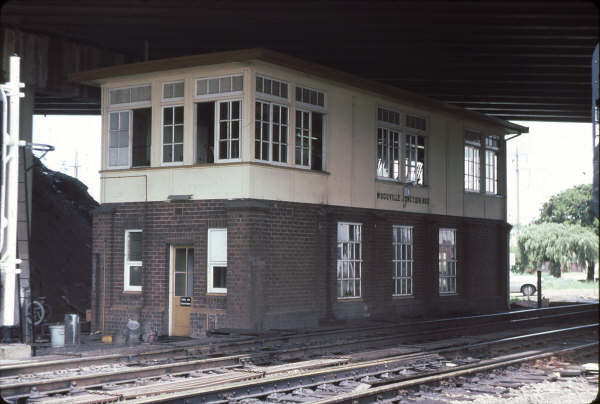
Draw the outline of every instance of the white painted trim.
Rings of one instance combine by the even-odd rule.
[[[296,83],[293,87],[294,89],[294,99],[296,104],[301,106],[301,108],[305,108],[319,112],[325,113],[327,109],[328,103],[328,97],[326,92],[322,90],[308,86]],[[296,99],[296,88],[306,89],[311,91],[315,91],[318,93],[322,93],[324,98],[324,105],[320,106],[315,104],[305,103],[302,101]]]
[[[165,103],[172,102],[180,102],[184,101],[185,95],[185,81],[183,78],[182,80],[166,81],[161,83],[161,102]],[[184,88],[184,96],[182,97],[165,98],[164,95],[165,85],[174,84],[179,84],[177,83],[182,83]]]
[[[227,261],[210,261],[211,241],[211,233],[216,232],[225,232],[225,242],[226,258],[228,254],[227,249],[227,238],[228,240],[227,228],[209,228],[207,232],[207,283],[206,281],[207,289],[207,293],[222,293],[227,294],[227,288],[214,288],[212,285],[212,277],[213,273],[212,270],[214,266],[224,266],[227,268],[228,264]]]
[[[173,255],[174,245],[170,244],[169,247],[169,283],[168,281],[169,289],[169,294],[168,292],[169,300],[168,305],[169,309],[168,318],[168,332],[171,337],[173,330],[173,272]]]
[[[255,97],[258,98],[263,97],[270,101],[282,103],[281,102],[289,102],[291,94],[291,87],[288,81],[272,77],[272,76],[261,74],[257,72],[254,77],[255,91]],[[272,81],[276,81],[282,84],[282,83],[287,85],[287,97],[277,96],[260,91],[256,91],[256,81],[259,77],[263,79],[263,89],[264,87],[264,78]]]
[[[194,78],[194,99],[201,99],[218,97],[229,96],[239,96],[243,95],[244,91],[244,71],[241,72],[230,74],[215,76],[198,77]],[[242,78],[242,90],[214,93],[210,94],[198,95],[197,88],[198,90],[198,80],[206,80],[226,78],[232,78],[232,82],[234,77],[238,77],[238,76]],[[208,86],[207,89],[208,92]]]
[[[184,119],[183,125],[182,123],[184,140],[185,140],[185,113],[186,109],[184,104],[175,104],[173,105],[167,105],[161,106],[160,131],[160,137],[161,141],[160,146],[160,153],[161,157],[160,160],[160,166],[179,166],[184,164],[184,159],[181,161],[164,162],[164,112],[165,108],[174,108],[179,106],[183,107]],[[182,149],[185,150],[185,141],[182,141]],[[174,137],[175,124],[170,125],[173,127],[173,141]],[[173,114],[173,123],[174,121],[174,112]],[[172,151],[174,152],[174,147],[172,147]],[[174,142],[170,144],[174,146]]]
[[[291,165],[288,159],[290,143],[290,105],[256,98],[255,101],[255,124],[256,122],[256,103],[269,104],[269,109],[270,119],[268,123],[269,131],[269,145],[268,150],[269,156],[267,160],[259,159],[256,157],[256,153],[254,153],[254,161],[266,164],[281,166],[289,166]],[[273,105],[283,108],[286,108],[287,121],[286,128],[286,141],[285,145],[287,149],[286,156],[286,162],[277,161],[273,161],[273,155],[272,151],[273,141]],[[255,130],[256,126],[254,126],[253,139],[253,144],[256,145],[256,134]],[[281,139],[280,137],[279,150],[281,150]],[[261,149],[262,147],[262,135],[261,137]],[[262,112],[260,122],[262,122]],[[278,126],[282,126],[280,122]],[[281,114],[280,116],[280,120],[281,122]]]
[[[106,162],[109,169],[127,169],[131,167],[132,159],[132,139],[133,115],[131,109],[124,109],[126,110],[109,111],[108,115],[107,134],[107,154],[106,152],[107,160]],[[111,114],[119,114],[119,128],[121,128],[120,124],[121,122],[120,113],[127,112],[129,116],[128,117],[128,164],[120,166],[110,164],[110,154],[111,144],[110,140],[111,132],[110,123],[111,125]]]
[[[142,233],[143,238],[143,229],[126,229],[124,235],[124,266],[123,268],[124,272],[123,291],[129,291],[142,292],[142,286],[130,286],[130,273],[129,268],[132,266],[141,266],[143,272],[143,261],[130,261],[128,255],[128,244],[129,234],[136,232]],[[142,249],[142,255],[143,253],[143,247]]]
[[[410,247],[411,260],[402,260],[401,257],[397,257],[396,254],[397,249],[395,247],[393,240],[393,233],[392,236],[392,244],[393,250],[392,259],[392,265],[396,264],[411,262],[411,273],[410,277],[394,276],[394,272],[392,275],[392,278],[394,282],[394,290],[395,288],[395,281],[398,279],[410,279],[411,283],[411,294],[392,293],[392,297],[409,297],[414,296],[414,261],[415,263],[414,254],[414,226],[404,225],[392,225],[392,231],[395,231],[397,229],[410,229],[411,239],[411,243],[407,244],[399,242],[396,242],[396,244],[411,246]],[[394,267],[391,269],[394,270]]]
[[[363,252],[364,242],[362,223],[345,221],[338,221],[336,225],[336,251],[340,243],[356,243],[360,245],[360,259],[355,258],[351,260],[354,264],[358,263],[360,268],[360,276],[356,278],[356,266],[354,269],[354,277],[344,279],[342,274],[341,280],[337,275],[337,265],[340,260],[336,258],[336,276],[335,280],[336,296],[337,300],[362,299],[363,273],[362,268],[363,258]],[[337,282],[339,281],[350,280],[349,279],[358,280],[360,289],[357,296],[338,296],[338,291],[339,293]],[[340,225],[355,226],[360,226],[360,238],[358,241],[352,240],[340,240]],[[342,263],[345,261],[342,258]],[[350,260],[346,261],[350,263]]]
[[[401,123],[406,121],[406,113],[402,112],[396,108],[389,107],[382,104],[376,104],[375,119],[376,127],[386,126],[400,131],[406,126]],[[383,109],[392,112],[399,113],[399,124],[391,123],[393,122],[383,121],[378,119],[378,115],[379,109]]]
[[[134,106],[152,105],[152,83],[145,83],[143,84],[135,85],[131,86],[119,87],[108,87],[108,100],[107,104],[108,108],[116,108],[125,106],[129,107]],[[128,89],[130,90],[136,88],[140,88],[143,87],[150,87],[150,100],[144,101],[131,102],[115,104],[111,104],[110,99],[110,92],[114,90],[124,90]]]
[[[241,162],[242,160],[242,147],[243,127],[244,123],[243,116],[243,99],[239,98],[234,98],[236,99],[220,100],[215,101],[215,116],[214,123],[215,121],[214,132],[214,163]],[[221,159],[219,158],[220,152],[219,130],[220,118],[220,104],[225,102],[230,103],[237,101],[240,103],[239,120],[239,136],[237,140],[239,145],[239,158],[231,158]],[[231,122],[231,108],[229,108],[229,112],[228,121]],[[232,138],[230,138],[228,147],[230,147]]]

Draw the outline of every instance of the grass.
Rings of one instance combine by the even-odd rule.
[[[568,274],[564,274],[560,278],[556,278],[548,274],[542,274],[542,288],[546,288],[548,290],[576,289],[591,289],[598,288],[598,283],[591,281],[581,281],[572,277],[564,276]]]
[[[598,282],[585,280],[586,276],[586,272],[564,272],[560,278],[556,278],[546,273],[542,273],[542,295],[551,302],[570,301],[587,302],[594,301],[598,301],[599,287]],[[530,283],[537,285],[537,274],[517,274],[511,272],[510,277],[511,281],[522,283]],[[510,299],[511,303],[527,300],[533,301],[537,301],[537,294],[528,298],[516,293],[512,293]]]
[[[551,275],[546,273],[542,273],[542,288],[549,290],[576,289],[591,289],[598,288],[598,283],[593,281],[585,281],[586,273],[563,273],[561,278],[556,278]],[[530,283],[537,285],[537,274],[516,274],[511,272],[510,277],[511,281],[518,281],[522,283]]]

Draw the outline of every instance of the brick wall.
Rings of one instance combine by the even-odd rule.
[[[434,316],[498,310],[506,308],[507,240],[508,229],[505,223],[497,221],[284,202],[253,200],[213,200],[199,201],[104,204],[95,214],[93,249],[98,261],[94,301],[94,328],[113,334],[131,318],[141,321],[144,332],[168,333],[169,246],[173,244],[193,246],[195,250],[193,308],[191,319],[192,336],[202,335],[207,328],[222,327],[252,329],[287,328],[316,326],[319,321],[335,319],[378,318],[392,319],[427,315]],[[337,225],[339,221],[362,222],[363,236],[362,293],[360,299],[340,300],[336,294],[336,267]],[[413,225],[413,297],[392,297],[392,225]],[[206,256],[207,230],[212,227],[226,227],[228,231],[228,255],[227,296],[211,296],[206,293]],[[457,228],[457,295],[438,296],[438,231],[440,227]],[[124,231],[129,228],[143,229],[143,291],[139,293],[123,292],[123,265]]]

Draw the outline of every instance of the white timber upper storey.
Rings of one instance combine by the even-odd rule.
[[[102,87],[102,148],[101,203],[164,201],[175,195],[190,195],[190,199],[225,199],[248,198],[335,205],[506,220],[506,134],[527,132],[527,128],[481,114],[469,111],[267,50],[255,49],[137,63],[72,74],[71,80]]]

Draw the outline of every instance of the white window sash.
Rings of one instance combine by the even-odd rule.
[[[176,80],[178,81],[173,81],[163,82],[162,87],[162,91],[161,98],[162,102],[179,102],[184,100],[185,96],[185,81],[183,80]],[[182,82],[184,89],[184,96],[180,97],[165,97],[165,86],[169,85],[178,84]]]
[[[380,168],[379,166],[380,160],[377,156],[377,165],[376,174],[377,178],[393,181],[402,181],[401,157],[402,131],[400,130],[383,126],[378,126],[378,133],[380,129],[382,133],[382,143],[380,146],[377,138],[378,155],[381,150],[382,157],[380,161],[384,164],[387,164],[388,170],[388,175],[384,175],[384,167]],[[394,145],[394,136],[397,136],[398,140],[397,149]],[[386,150],[386,159],[383,158],[383,150]],[[393,164],[396,160],[398,162],[397,167]],[[394,178],[394,173],[398,177]]]
[[[480,192],[481,186],[481,165],[480,156],[481,150],[480,146],[476,146],[472,143],[465,143],[464,150],[465,155],[464,158],[465,163],[464,184],[464,190],[471,192]]]
[[[184,128],[183,131],[184,132],[182,142],[175,142],[175,134],[175,126],[181,126],[179,125],[175,125],[174,116],[174,108],[179,107],[184,107],[184,104],[173,105],[163,106],[161,110],[161,166],[178,166],[184,164],[185,156],[185,151],[184,147],[185,141],[185,107],[184,110],[184,123],[180,125]],[[168,125],[168,126],[172,127],[172,138],[173,142],[167,143],[171,148],[171,154],[173,160],[174,154],[175,145],[181,144],[184,154],[182,161],[176,161],[164,162],[164,146],[166,145],[164,142],[164,131],[166,126],[164,122],[164,113],[165,109],[173,109],[173,123]]]
[[[232,162],[237,162],[241,161],[242,153],[243,118],[243,104],[242,99],[234,98],[235,99],[220,100],[215,102],[215,119],[214,136],[215,152],[214,161],[217,163]],[[221,104],[225,103],[229,104],[227,121],[229,136],[227,139],[228,156],[231,156],[231,146],[233,142],[233,138],[231,136],[231,128],[233,120],[231,118],[232,114],[232,110],[231,106],[233,102],[239,102],[239,127],[239,131],[238,138],[235,140],[238,144],[238,158],[232,158],[228,157],[224,158],[219,158],[221,145],[220,136],[220,121],[221,123],[220,108]]]
[[[143,261],[130,261],[128,255],[129,247],[128,249],[129,237],[130,234],[136,232],[142,233],[142,229],[130,229],[125,231],[124,254],[124,291],[134,291],[138,292],[142,290],[142,286],[138,286],[130,285],[130,268],[137,266],[143,267]]]
[[[218,232],[225,232],[225,253],[227,258],[227,228],[208,228],[207,247],[207,293],[227,294],[227,288],[221,288],[213,286],[213,271],[214,267],[223,267],[227,268],[227,261],[217,260],[212,260],[210,255],[211,249],[211,245],[213,242],[211,234]]]
[[[108,116],[108,139],[107,144],[108,148],[107,157],[107,167],[114,169],[125,169],[131,167],[132,159],[132,123],[133,117],[132,110],[121,110],[110,112]],[[121,120],[120,114],[125,112],[128,113],[128,152],[127,150],[128,158],[128,163],[125,165],[110,165],[111,134],[110,123],[111,119],[111,115],[116,114],[118,115],[119,125],[119,129],[121,128],[120,124]]]
[[[194,79],[194,99],[201,100],[212,99],[228,97],[238,97],[243,94],[244,90],[244,73],[236,73],[232,74],[219,76],[201,77]],[[220,91],[217,93],[208,93],[208,88],[211,79],[215,79],[219,80],[219,87],[220,85],[220,80],[226,78],[231,79],[231,85],[233,86],[233,77],[241,77],[242,81],[242,89],[234,91]],[[198,86],[199,82],[207,79],[207,94],[198,95]]]
[[[422,131],[415,129],[407,128],[404,137],[403,135],[404,155],[404,181],[413,183],[418,186],[425,186],[427,159],[427,138]],[[418,162],[419,138],[423,138],[423,167],[420,174],[420,177],[417,177]],[[415,141],[407,142],[406,138],[410,136]],[[407,152],[410,153],[408,157],[406,156]],[[418,182],[420,178],[421,183]]]
[[[255,84],[258,78],[262,79],[263,87],[263,91],[255,89],[257,95],[268,100],[270,99],[276,102],[288,101],[291,93],[291,87],[288,81],[275,78],[261,74],[256,74]],[[281,89],[281,84],[285,84],[287,87],[287,96],[285,97],[274,95],[272,94],[272,90],[273,82],[279,82],[280,87]],[[271,93],[264,92],[264,83],[265,79],[271,81]]]
[[[265,157],[262,154],[263,138],[263,124],[267,122],[268,134],[268,154],[267,158],[259,158],[255,153],[254,158],[256,162],[269,163],[274,165],[289,166],[289,130],[290,120],[289,111],[290,109],[288,105],[256,99],[255,108],[257,103],[261,106],[260,117],[260,124],[261,135],[259,140],[261,157]],[[280,111],[278,126],[280,127],[285,126],[285,143],[281,142],[282,137],[280,136],[278,144],[279,161],[275,161],[273,158],[273,145],[275,144],[273,138],[273,128],[276,124],[273,119],[274,115],[273,113],[274,107],[279,107]],[[262,118],[262,105],[268,105],[269,111],[269,121],[264,121]],[[282,113],[281,112],[284,108],[286,112],[286,124],[282,126]],[[286,147],[286,151],[285,155],[281,155],[281,147],[283,143]],[[257,144],[256,135],[256,130],[254,127],[254,143]],[[281,158],[285,156],[286,161],[282,163]],[[255,123],[256,121],[256,110],[255,112]]]
[[[301,168],[310,169],[312,165],[311,157],[312,153],[312,112],[310,111],[297,108],[296,111],[301,112],[300,127],[296,119],[295,127],[297,131],[299,128],[301,132],[300,141],[300,161],[296,163],[296,149],[297,145],[295,143],[294,154],[294,159],[295,165]],[[304,156],[304,149],[302,145],[304,127],[303,124],[304,123],[303,116],[304,113],[308,114],[309,118],[307,131],[308,129],[308,165],[303,164]],[[296,143],[298,139],[294,136]]]
[[[350,299],[360,299],[362,295],[362,250],[363,232],[361,223],[349,222],[338,222],[337,231],[337,248],[343,250],[345,245],[348,252],[352,249],[354,253],[352,258],[346,258],[342,257],[336,260],[336,295],[339,300]],[[339,231],[345,228],[349,230],[352,226],[356,226],[354,239],[347,238],[347,241]],[[339,286],[343,288],[344,282],[351,284],[354,291],[354,295],[346,296],[344,291]],[[353,269],[353,276],[344,276],[344,268],[348,268],[348,272],[351,265]],[[361,256],[357,257],[354,255],[356,250],[354,245],[358,245],[358,250]],[[340,265],[341,267],[341,278],[338,274]],[[358,232],[358,237],[356,234],[356,229]],[[356,286],[358,280],[358,288]]]
[[[401,240],[392,243],[394,249],[392,262],[393,266],[393,276],[392,276],[394,284],[393,296],[412,296],[414,283],[413,280],[414,259],[413,250],[414,241],[413,228],[412,226],[399,226],[393,225],[393,232],[406,230],[410,232],[410,244],[406,243]],[[408,252],[410,249],[410,260],[405,256],[397,256],[398,247],[404,247],[404,251]],[[406,293],[403,293],[397,289],[397,281],[404,281],[404,285],[406,285]],[[398,275],[398,271],[401,269],[403,265],[407,271],[410,270],[410,275]],[[406,282],[410,279],[410,283]]]
[[[137,85],[125,87],[108,88],[108,108],[121,108],[125,106],[137,107],[141,106],[150,105],[152,104],[152,85],[148,83],[144,84]],[[150,87],[150,99],[148,100],[131,102],[131,101],[127,102],[112,104],[110,101],[110,95],[111,91],[120,90],[129,90],[130,94],[130,101],[131,99],[131,91],[137,88],[141,88],[144,87]]]
[[[453,235],[452,254],[453,258],[450,259],[446,258],[438,258],[438,276],[439,294],[442,295],[457,294],[457,259],[456,254],[457,234],[456,229],[440,228],[438,234],[441,234],[443,232],[451,232]],[[443,276],[441,270],[443,265],[446,269],[453,268],[453,274],[451,274],[447,271]],[[442,290],[442,280],[446,280],[446,285],[448,288],[448,290]],[[453,289],[449,287],[449,280],[452,280]],[[441,246],[438,242],[438,248],[441,248]],[[439,250],[438,255],[439,257]]]

